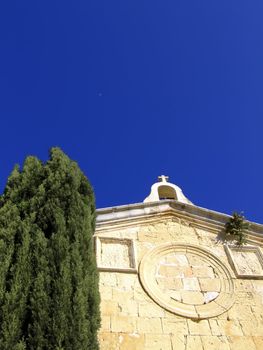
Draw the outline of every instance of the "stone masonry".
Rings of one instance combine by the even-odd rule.
[[[100,278],[101,306],[102,323],[99,335],[101,350],[192,350],[206,349],[213,350],[263,350],[263,264],[262,260],[263,234],[263,225],[252,224],[250,229],[247,249],[238,248],[228,241],[230,253],[226,251],[222,231],[224,223],[227,219],[226,215],[199,208],[191,204],[170,200],[160,201],[99,210],[95,237]]]

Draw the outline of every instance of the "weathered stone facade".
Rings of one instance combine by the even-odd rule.
[[[248,248],[226,247],[222,233],[224,225],[228,216],[174,200],[159,201],[98,210],[96,237],[97,257],[100,270],[100,283],[102,324],[100,332],[100,342],[101,350],[127,350],[132,349],[167,350],[231,349],[243,350],[263,349],[263,263],[261,250],[263,246],[263,225],[251,224],[248,239]]]

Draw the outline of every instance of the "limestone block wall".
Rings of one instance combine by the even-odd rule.
[[[192,222],[175,217],[159,218],[120,226],[108,225],[96,231],[97,260],[100,271],[100,283],[102,324],[99,336],[101,350],[127,350],[132,349],[167,350],[229,349],[263,350],[263,267],[262,252],[258,245],[247,251],[236,251],[235,247],[226,249],[218,236],[218,232],[207,227],[196,226]]]

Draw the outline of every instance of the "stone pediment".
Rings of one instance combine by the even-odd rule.
[[[119,229],[123,227],[133,227],[145,225],[162,223],[167,220],[173,220],[187,226],[190,225],[197,228],[204,229],[217,234],[223,230],[225,224],[229,218],[229,215],[224,214],[193,205],[171,200],[158,201],[160,202],[143,203],[98,209],[97,211],[96,232]],[[248,242],[263,246],[263,226],[256,223],[250,223],[248,234]]]

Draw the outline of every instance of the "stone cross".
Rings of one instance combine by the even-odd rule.
[[[168,182],[169,178],[169,176],[161,175],[162,176],[158,176],[158,181],[161,182]]]

